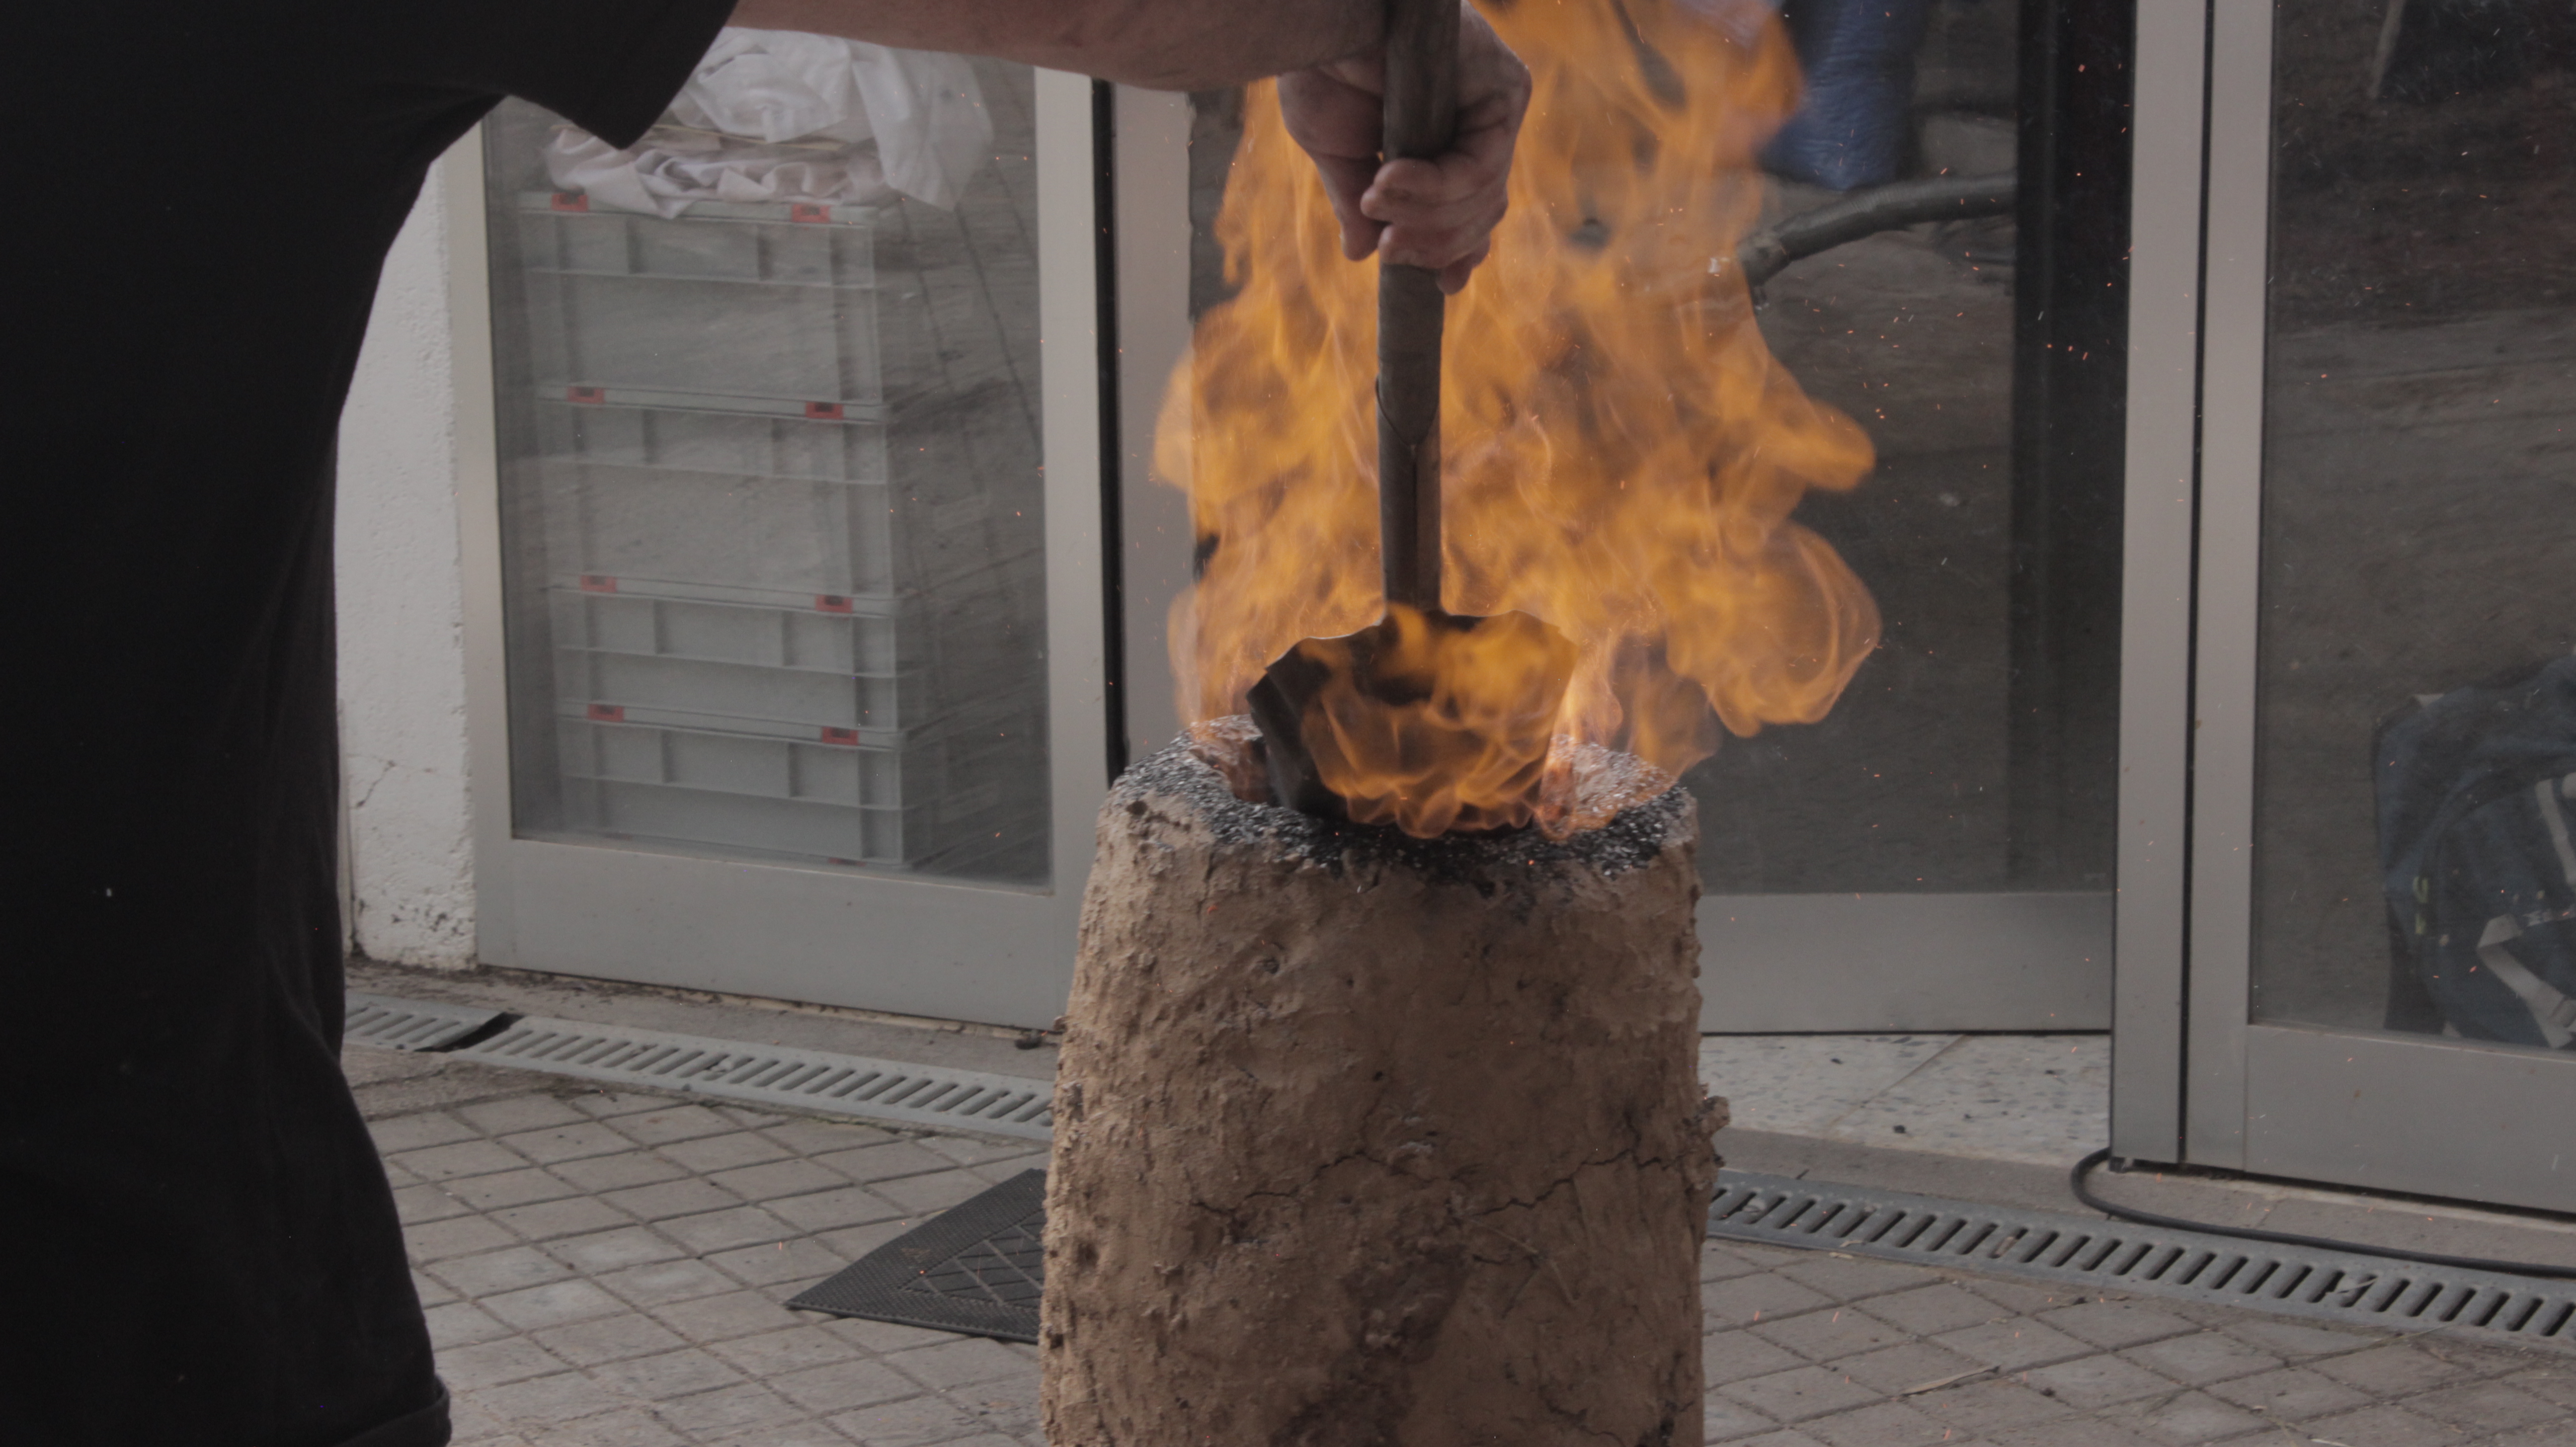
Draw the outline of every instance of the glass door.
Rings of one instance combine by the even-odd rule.
[[[1708,306],[1737,364],[1787,379],[1774,398],[1785,413],[1820,403],[1849,449],[1847,472],[1798,496],[1790,523],[1824,544],[1870,595],[1879,626],[1838,700],[1819,717],[1726,736],[1684,778],[1701,805],[1703,987],[1711,1028],[1731,1030],[2104,1030],[2110,1021],[2121,654],[2130,4],[1951,0],[1743,5],[1599,3],[1632,26],[1594,52],[1581,25],[1522,46],[1549,75],[1519,151],[1521,214],[1544,209],[1555,237],[1506,232],[1497,247],[1558,246],[1632,271],[1615,310]],[[1127,734],[1136,749],[1155,748],[1178,728],[1165,622],[1201,559],[1188,502],[1169,481],[1190,456],[1190,411],[1166,409],[1193,333],[1236,295],[1244,224],[1226,222],[1247,121],[1240,94],[1171,98],[1121,93],[1117,124]],[[1636,389],[1688,411],[1743,380],[1703,361],[1675,365],[1632,353],[1562,363],[1594,380],[1557,391],[1610,414]],[[1745,94],[1802,71],[1807,99],[1765,149],[1732,140],[1715,91]],[[1712,469],[1760,448],[1739,436],[1706,451]],[[1661,271],[1631,249],[1648,232],[1668,238]],[[1781,121],[1748,98],[1741,124],[1766,131]],[[1529,18],[1493,9],[1507,40]],[[1510,286],[1499,263],[1470,287]]]
[[[2211,133],[2249,139],[2211,152],[2201,567],[2191,1051],[2185,1081],[2189,1159],[2260,1172],[2563,1210],[2576,1191],[2576,693],[2576,268],[2576,191],[2565,158],[2576,28],[2545,8],[2398,0],[2365,8],[2310,0],[2218,0],[2212,34]]]
[[[484,956],[496,963],[979,1021],[1043,1025],[1060,1010],[1104,759],[1090,82],[1021,66],[773,32],[727,30],[658,126],[624,152],[524,102],[505,105],[483,127],[499,614],[482,650],[489,741],[478,771]]]

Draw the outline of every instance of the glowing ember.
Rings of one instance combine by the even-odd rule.
[[[1761,204],[1751,156],[1795,102],[1796,65],[1777,23],[1761,26],[1750,45],[1674,0],[1521,0],[1488,17],[1533,70],[1534,97],[1493,257],[1449,308],[1444,412],[1445,608],[1462,615],[1528,613],[1576,645],[1573,679],[1552,719],[1513,709],[1514,679],[1545,673],[1543,629],[1514,630],[1435,662],[1437,627],[1391,619],[1394,641],[1429,667],[1412,714],[1352,694],[1306,713],[1318,770],[1358,817],[1420,834],[1534,821],[1553,835],[1599,824],[1616,808],[1569,786],[1580,747],[1627,751],[1670,778],[1715,749],[1719,733],[1822,718],[1878,638],[1870,597],[1826,543],[1787,518],[1806,488],[1849,489],[1872,465],[1869,441],[1850,420],[1809,400],[1765,348],[1730,258]],[[1246,689],[1295,643],[1368,628],[1383,615],[1376,552],[1373,265],[1342,261],[1324,193],[1282,129],[1274,94],[1256,87],[1218,228],[1237,297],[1207,313],[1164,401],[1157,470],[1188,488],[1205,571],[1173,613],[1172,642],[1184,717],[1208,721],[1243,712]]]

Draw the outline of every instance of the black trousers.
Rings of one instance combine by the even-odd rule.
[[[447,1414],[385,1176],[337,1062],[342,1021],[328,448],[319,445],[256,484],[201,498],[170,477],[130,496],[80,476],[75,457],[35,476],[61,489],[21,510],[27,564],[11,587],[24,606],[7,753],[10,836],[1,884],[10,1045],[0,1052],[0,1307],[0,1442],[52,1447],[436,1447],[448,1440]]]

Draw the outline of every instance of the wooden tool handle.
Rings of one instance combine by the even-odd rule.
[[[1378,353],[1379,472],[1382,562],[1386,600],[1439,611],[1441,595],[1441,476],[1438,419],[1445,300],[1430,269],[1382,262],[1379,282]],[[1384,155],[1388,158],[1433,159],[1449,150],[1456,132],[1459,0],[1390,0],[1385,48]]]

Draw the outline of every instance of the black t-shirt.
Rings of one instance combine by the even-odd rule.
[[[384,1179],[335,1063],[339,1010],[329,482],[335,430],[382,260],[432,161],[503,95],[521,95],[621,143],[653,122],[722,24],[732,0],[260,0],[102,5],[51,0],[13,12],[0,95],[16,121],[0,229],[0,496],[5,496],[6,859],[0,859],[0,944],[14,1039],[0,1058],[0,1212],[12,1346],[0,1355],[0,1440],[58,1447],[326,1447],[394,1422],[377,1447],[433,1441],[436,1389]]]

